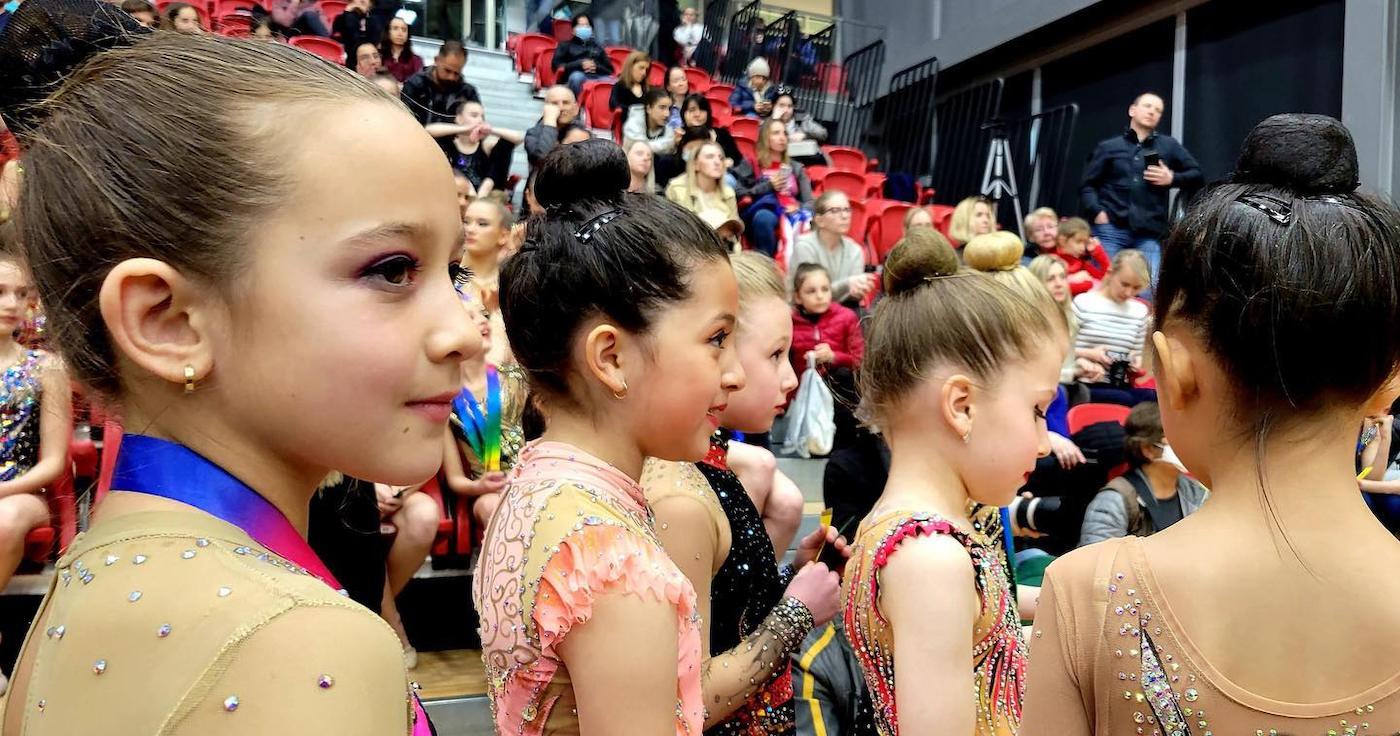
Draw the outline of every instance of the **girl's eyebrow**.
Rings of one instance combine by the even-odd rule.
[[[425,234],[425,229],[421,224],[400,222],[392,222],[378,225],[368,228],[346,238],[341,242],[356,244],[375,244],[382,241],[396,238],[415,239]]]

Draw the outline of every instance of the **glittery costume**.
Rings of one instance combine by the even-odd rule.
[[[13,689],[3,708],[24,708],[19,736],[102,734],[106,736],[235,736],[302,733],[407,734],[412,732],[409,692],[398,639],[382,619],[262,547],[238,527],[201,513],[153,511],[100,519],[62,556],[20,661],[32,661],[22,702]]]
[[[732,540],[728,556],[711,582],[710,637],[710,655],[719,655],[738,646],[744,638],[755,633],[782,597],[791,575],[779,571],[771,541],[758,511],[737,477],[727,466],[728,432],[722,431],[711,439],[711,450],[705,461],[697,465],[718,500],[729,525]],[[706,735],[792,733],[795,727],[791,668],[785,656],[784,664],[770,680],[726,720],[706,730]]]
[[[1164,736],[1254,735],[1259,736],[1345,736],[1400,733],[1400,665],[1388,664],[1394,674],[1364,692],[1332,702],[1288,703],[1267,698],[1233,683],[1208,662],[1176,620],[1155,579],[1139,538],[1126,536],[1076,550],[1051,564],[1044,581],[1031,643],[1034,655],[1031,677],[1038,682],[1028,690],[1025,734],[1065,734],[1064,723],[1087,721],[1094,733],[1153,734]],[[1373,668],[1380,664],[1373,653],[1356,652],[1357,665]],[[1226,626],[1249,626],[1249,621],[1221,621]],[[1310,679],[1324,683],[1325,673],[1311,672]],[[1039,679],[1043,671],[1055,672],[1053,678]]]
[[[523,449],[509,478],[502,503],[487,530],[473,586],[473,598],[481,623],[480,633],[494,725],[501,735],[578,733],[574,696],[569,674],[556,648],[574,625],[589,620],[595,596],[618,590],[674,604],[678,637],[677,665],[676,734],[698,733],[702,727],[700,633],[693,588],[661,548],[645,498],[637,483],[615,468],[571,446],[540,441]]]
[[[527,398],[527,381],[522,369],[517,366],[503,366],[498,368],[501,384],[502,407],[501,424],[501,471],[509,471],[513,466],[525,443],[522,421],[522,417]],[[480,478],[486,471],[482,461],[469,443],[463,441],[460,432],[453,431],[460,453],[467,465],[470,478]],[[484,414],[486,407],[480,407]]]
[[[898,510],[865,519],[858,531],[843,581],[845,628],[873,697],[877,730],[885,736],[898,735],[893,626],[879,613],[880,573],[906,538],[947,534],[965,547],[975,570],[975,582],[980,602],[979,613],[972,631],[971,693],[977,708],[976,735],[1015,735],[1020,725],[1026,662],[1026,646],[1022,639],[1008,574],[994,534],[1000,525],[980,522],[987,517],[980,513],[972,534],[963,532],[944,519],[922,512]],[[920,687],[915,681],[907,686]]]
[[[41,371],[46,358],[42,352],[28,349],[18,361],[5,370],[0,382],[0,481],[13,480],[31,469],[37,461],[39,450],[39,414],[42,395]]]

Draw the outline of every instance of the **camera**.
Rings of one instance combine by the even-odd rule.
[[[1045,534],[1062,532],[1066,526],[1066,514],[1062,507],[1062,497],[1035,497],[1029,498],[1018,496],[1011,503],[1008,508],[1009,515],[1017,527]]]
[[[1130,386],[1129,375],[1130,365],[1129,354],[1125,351],[1108,351],[1107,354],[1112,362],[1107,371],[1106,379],[1109,384],[1116,388],[1126,388]]]

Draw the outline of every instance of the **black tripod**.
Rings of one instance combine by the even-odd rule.
[[[982,130],[991,130],[992,134],[981,189],[981,193],[997,204],[1005,197],[1009,198],[1014,206],[1016,227],[1024,243],[1026,236],[1024,229],[1024,215],[1020,201],[1009,144],[1006,135],[1006,124],[1004,119],[995,118],[982,126]]]

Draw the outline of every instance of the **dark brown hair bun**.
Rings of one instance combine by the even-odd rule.
[[[887,257],[884,267],[884,287],[887,294],[894,296],[909,292],[936,278],[956,274],[960,267],[956,254],[947,240],[942,234],[931,228],[915,228],[909,232],[896,244]]]

